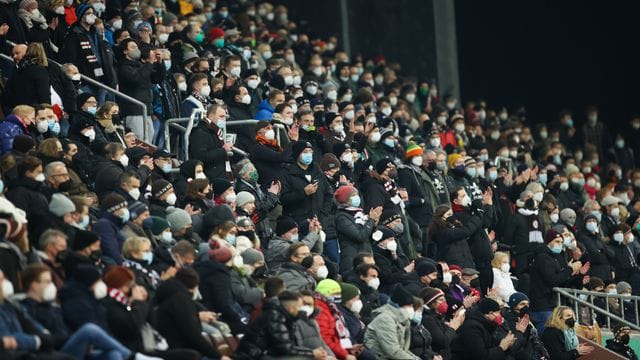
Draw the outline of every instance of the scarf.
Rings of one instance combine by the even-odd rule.
[[[110,288],[112,289],[109,289],[108,296],[120,303],[124,305],[128,305],[128,296],[118,289],[114,288]]]
[[[268,146],[273,148],[280,152],[282,151],[282,148],[277,144],[277,140],[274,139],[270,140],[265,137],[262,135],[257,135],[256,137],[256,141],[260,144]]]
[[[31,12],[24,9],[18,9],[18,17],[23,21],[28,30],[31,30],[36,24],[41,30],[46,30],[48,27],[47,22],[43,15],[40,12],[37,17],[34,18]]]
[[[149,278],[154,289],[157,287],[160,281],[160,277],[155,270],[149,270],[145,268],[139,263],[135,261],[129,260],[123,260],[122,266],[136,270],[141,272],[148,278]]]
[[[565,350],[567,351],[571,351],[577,349],[578,343],[578,338],[576,332],[574,328],[570,328],[563,330],[563,331],[565,343]]]
[[[192,95],[196,100],[200,102],[205,109],[206,109],[208,104],[210,104],[210,102],[208,99],[208,98],[202,96],[194,91],[194,92],[191,93],[191,97]]]
[[[326,303],[330,310],[336,322],[336,331],[341,343],[342,347],[346,349],[352,346],[346,346],[348,341],[350,345],[350,334],[348,329],[345,325],[345,320],[342,314],[335,304],[327,299],[327,298],[315,292],[314,295],[316,302],[321,301]]]
[[[465,211],[465,207],[461,206],[463,205],[457,204],[452,202],[452,211],[455,213],[459,212],[463,212]]]
[[[365,224],[368,220],[368,215],[367,215],[363,212],[361,208],[358,208],[349,206],[345,208],[345,210],[353,213],[355,223],[364,226]]]

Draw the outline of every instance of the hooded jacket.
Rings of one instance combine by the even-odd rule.
[[[463,324],[458,330],[458,336],[452,345],[453,355],[454,360],[478,359],[481,360],[498,360],[505,359],[505,352],[499,347],[499,343],[494,337],[497,325],[487,320],[481,312],[475,309],[468,312],[465,320]]]
[[[293,241],[287,240],[279,236],[275,236],[269,243],[268,250],[266,254],[266,262],[271,270],[275,272],[282,266],[282,264],[288,261],[286,254],[289,247],[295,242]],[[310,251],[321,254],[323,250],[323,245],[320,239],[320,234],[312,232],[303,237],[300,241],[309,247]]]
[[[432,239],[438,246],[438,254],[437,259],[452,264],[456,264],[464,268],[475,268],[475,265],[469,243],[470,238],[477,230],[481,228],[481,219],[477,216],[470,216],[465,222],[455,221],[452,217],[451,221],[447,221],[447,227],[431,233]]]
[[[410,351],[411,333],[409,320],[405,320],[400,308],[387,304],[373,311],[374,318],[368,326],[364,336],[366,346],[375,352],[378,358],[385,359],[408,360],[421,359]]]
[[[310,276],[305,267],[297,263],[289,262],[284,262],[276,274],[276,275],[282,279],[287,290],[297,292],[302,290],[313,291],[316,286],[316,282],[311,275]]]
[[[271,120],[273,116],[274,110],[273,106],[270,104],[268,99],[265,99],[258,105],[257,110],[255,117],[256,120]]]

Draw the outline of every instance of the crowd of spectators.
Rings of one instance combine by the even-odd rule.
[[[640,155],[640,117],[632,117],[623,132],[609,128],[593,105],[580,114],[566,110],[549,119],[529,119],[525,108],[507,109],[439,93],[435,82],[403,75],[401,66],[380,55],[370,59],[342,51],[337,38],[315,39],[288,16],[288,7],[261,1],[185,0],[87,0],[0,0],[0,48],[13,58],[3,69],[0,133],[0,359],[431,359],[573,359],[593,351],[578,335],[595,341],[600,327],[609,326],[608,318],[585,307],[559,306],[555,286],[624,296],[640,294]],[[637,302],[595,297],[593,303],[634,324]],[[638,359],[629,345],[630,327],[613,322],[614,337],[605,346],[631,359]],[[165,132],[165,121],[182,117],[196,119],[187,133]],[[147,111],[99,86],[92,79],[145,103]]]

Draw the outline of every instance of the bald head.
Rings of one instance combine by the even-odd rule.
[[[27,50],[27,45],[23,44],[18,44],[13,47],[12,51],[12,55],[11,55],[13,59],[15,64],[16,64],[20,63],[24,56]]]

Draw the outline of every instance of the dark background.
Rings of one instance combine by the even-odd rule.
[[[524,1],[502,0],[487,1],[457,0],[455,4],[462,100],[484,98],[491,107],[505,105],[512,109],[519,105],[526,105],[529,120],[536,122],[555,122],[560,109],[571,109],[579,126],[584,119],[583,111],[586,105],[595,104],[601,109],[600,118],[615,128],[623,126],[632,114],[640,111],[640,44],[638,40],[640,33],[640,2],[632,1],[611,2],[593,1]],[[403,65],[404,73],[432,79],[436,73],[432,2],[416,0],[348,0],[352,49],[370,57],[382,51],[389,60],[400,61]],[[335,0],[316,2],[290,0],[282,2],[288,4],[291,18],[304,19],[322,36],[340,35],[339,1]]]

